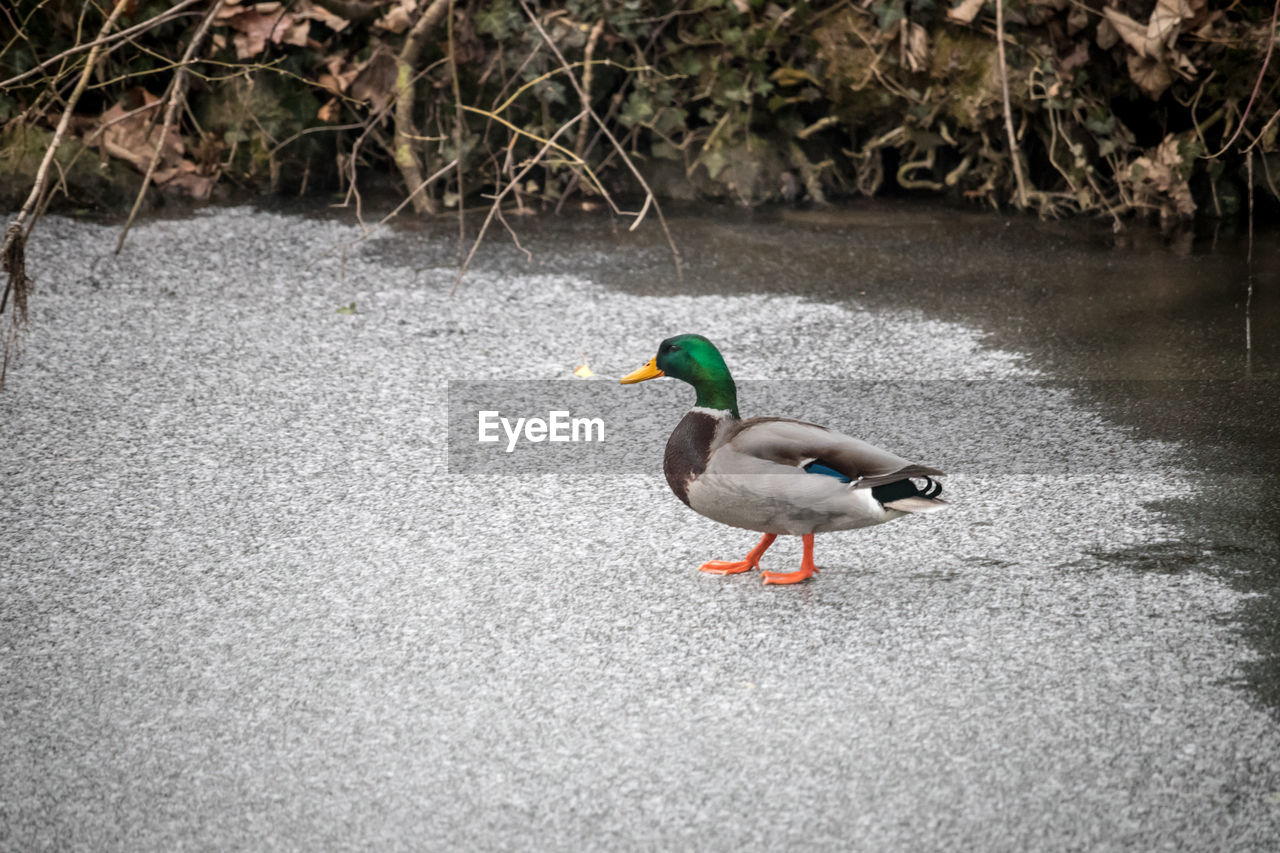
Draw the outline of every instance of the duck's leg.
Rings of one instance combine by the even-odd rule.
[[[700,571],[721,575],[725,575],[744,572],[758,567],[760,559],[776,538],[777,534],[766,533],[759,542],[742,561],[710,561],[700,566]]]
[[[763,571],[762,576],[765,584],[791,584],[800,582],[817,574],[818,570],[814,562],[814,534],[810,533],[802,536],[803,546],[803,555],[800,569],[795,572],[777,572]]]

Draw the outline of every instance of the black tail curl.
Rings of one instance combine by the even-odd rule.
[[[882,504],[911,497],[936,498],[942,493],[942,485],[930,477],[921,477],[901,480],[871,488],[872,496]]]

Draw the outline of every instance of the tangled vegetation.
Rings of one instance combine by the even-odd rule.
[[[1277,201],[1279,99],[1273,56],[1280,0],[801,0],[564,0],[19,0],[0,10],[0,204],[20,212],[6,230],[3,251],[6,367],[25,319],[28,284],[24,259],[25,239],[47,205],[131,211],[116,251],[143,202],[175,195],[202,201],[253,193],[331,193],[362,216],[362,189],[391,187],[420,216],[457,211],[461,235],[469,238],[465,208],[488,209],[472,253],[491,223],[520,212],[578,205],[662,220],[660,199],[711,198],[751,205],[777,200],[812,202],[893,192],[935,194],[1054,216],[1077,213],[1108,215],[1119,229],[1131,215],[1148,213],[1168,222],[1203,213],[1230,217],[1259,199]]]
[[[1279,94],[1272,59],[1280,0],[800,0],[564,0],[21,0],[0,10],[0,203],[22,210],[7,231],[2,257],[8,275],[0,313],[12,302],[13,338],[26,301],[25,236],[48,204],[137,212],[145,199],[175,195],[201,200],[241,193],[333,193],[360,212],[362,191],[395,180],[402,203],[424,216],[447,212],[481,205],[489,210],[480,233],[512,212],[577,205],[633,208],[634,228],[666,198],[721,198],[744,204],[902,192],[934,193],[1053,216],[1076,213],[1108,215],[1119,226],[1131,214],[1148,212],[1168,222],[1198,213],[1231,216],[1256,196],[1277,200]]]
[[[1249,179],[1275,197],[1277,93],[1274,74],[1260,75],[1274,38],[1273,4],[1218,0],[860,0],[778,3],[761,0],[572,0],[555,4],[515,0],[184,0],[21,0],[3,15],[0,49],[0,166],[11,206],[29,187],[96,41],[94,66],[56,154],[46,192],[65,192],[73,205],[117,208],[132,201],[147,170],[160,191],[204,199],[219,193],[337,191],[356,205],[361,187],[390,172],[416,211],[430,213],[499,196],[512,207],[561,205],[569,198],[608,205],[619,195],[728,198],[744,204],[806,196],[815,201],[900,190],[941,193],[1049,214],[1153,212],[1183,218],[1203,207],[1224,215],[1237,209]]]

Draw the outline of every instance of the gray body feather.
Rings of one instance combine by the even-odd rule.
[[[874,497],[870,488],[912,477],[942,476],[942,471],[913,463],[870,444],[814,424],[782,418],[755,418],[740,421],[727,412],[695,408],[688,413],[669,439],[664,469],[673,491],[695,511],[720,523],[766,533],[800,535],[873,526],[910,513],[932,511],[947,506],[937,498],[911,497],[883,504]],[[816,461],[852,479],[843,483],[839,478],[805,471],[805,466]]]

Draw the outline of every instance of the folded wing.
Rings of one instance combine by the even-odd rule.
[[[741,422],[728,439],[728,443],[735,451],[782,465],[803,467],[816,463],[848,477],[856,488],[870,488],[913,477],[930,477],[943,476],[943,471],[917,464],[863,441],[808,422],[779,418],[751,418]]]

